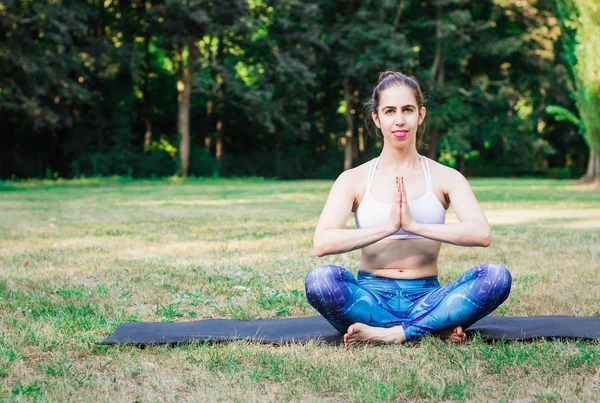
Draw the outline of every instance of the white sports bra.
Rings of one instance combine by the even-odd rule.
[[[426,182],[426,190],[424,194],[417,199],[408,201],[411,213],[415,221],[422,223],[437,224],[443,224],[445,221],[446,210],[434,192],[431,183],[431,175],[427,158],[419,155]],[[371,191],[371,187],[379,160],[379,156],[371,161],[369,175],[366,189],[361,202],[354,214],[357,228],[369,228],[388,223],[391,209],[391,203],[382,203],[373,198]],[[423,237],[401,230],[385,238],[399,240],[406,239],[423,238]]]

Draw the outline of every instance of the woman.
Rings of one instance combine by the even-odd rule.
[[[419,155],[416,148],[417,131],[427,115],[421,91],[416,81],[400,73],[388,71],[381,74],[370,101],[372,121],[382,133],[384,145],[380,156],[367,163],[342,173],[334,183],[315,229],[314,248],[318,256],[342,253],[361,248],[361,259],[357,279],[343,267],[328,265],[316,267],[306,276],[306,292],[309,303],[343,334],[346,345],[362,342],[381,342],[400,343],[433,333],[453,342],[462,342],[467,337],[463,330],[498,307],[509,295],[512,276],[502,264],[483,264],[470,269],[455,281],[441,287],[437,279],[438,269],[437,260],[442,243],[466,246],[490,246],[490,227],[466,179],[458,172]],[[445,212],[451,203],[460,223],[444,224]],[[345,224],[351,211],[355,213],[356,229],[346,229]]]

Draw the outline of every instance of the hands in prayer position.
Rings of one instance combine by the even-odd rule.
[[[411,214],[403,178],[396,176],[396,190],[395,188],[390,214],[390,221],[395,233],[402,229],[407,232],[411,232],[411,229],[414,225],[416,223]]]

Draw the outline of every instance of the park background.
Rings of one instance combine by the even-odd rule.
[[[428,101],[427,131],[420,141],[420,152],[465,173],[493,229],[490,248],[441,247],[439,280],[443,285],[481,262],[503,263],[513,273],[511,296],[492,314],[506,316],[600,316],[600,198],[596,188],[599,168],[600,20],[597,0],[450,0],[418,1],[248,0],[244,1],[4,0],[0,2],[0,401],[390,401],[597,401],[600,394],[600,351],[598,341],[544,339],[525,342],[489,342],[476,335],[458,347],[429,336],[417,343],[346,348],[319,343],[268,345],[245,341],[138,347],[98,345],[124,321],[179,322],[211,318],[266,319],[316,315],[304,296],[304,277],[313,266],[336,263],[356,273],[361,251],[317,258],[312,249],[313,230],[335,176],[380,153],[381,142],[364,131],[362,103],[368,99],[379,72],[392,68],[418,78]],[[445,222],[458,222],[450,207]]]
[[[11,0],[0,3],[0,133],[0,178],[69,178],[116,175],[129,177],[202,176],[257,176],[282,178],[334,178],[339,172],[377,156],[382,142],[364,130],[364,102],[369,100],[379,72],[390,68],[418,79],[428,101],[427,129],[418,146],[421,153],[472,176],[513,176],[532,175],[561,178],[587,177],[590,182],[600,174],[600,80],[598,2],[579,0],[438,0],[434,1],[230,0],[129,0],[47,1]]]

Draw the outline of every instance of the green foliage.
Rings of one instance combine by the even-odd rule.
[[[569,28],[576,30],[575,39],[576,44],[572,44],[573,58],[569,61],[574,62],[573,69],[575,77],[576,94],[576,103],[581,116],[581,120],[584,135],[590,147],[600,147],[600,89],[600,54],[598,50],[600,46],[600,9],[596,1],[584,0],[575,0],[570,2],[570,7],[574,9],[574,18],[568,21]]]
[[[600,46],[600,8],[594,0],[557,0],[557,12],[563,19],[563,43],[564,49],[563,58],[573,81],[574,88],[572,92],[579,115],[579,128],[590,150],[588,170],[586,174],[587,180],[597,180],[600,175],[600,56],[598,50]]]
[[[548,114],[553,116],[558,121],[565,121],[569,122],[578,127],[582,124],[579,118],[569,110],[561,106],[555,105],[548,105],[545,110]]]
[[[198,46],[198,59],[191,62],[194,70],[190,110],[190,175],[256,175],[286,178],[335,177],[343,167],[345,134],[351,123],[354,138],[362,137],[363,148],[352,150],[355,165],[370,158],[381,150],[376,141],[365,137],[363,105],[369,98],[378,73],[389,68],[417,77],[427,98],[429,136],[424,136],[424,151],[439,155],[440,161],[478,173],[506,167],[516,172],[538,172],[541,168],[583,168],[586,148],[564,111],[577,107],[588,145],[595,142],[594,127],[598,127],[598,51],[597,11],[592,1],[562,1],[545,0],[515,3],[507,0],[366,1],[288,0],[133,0],[129,2],[106,2],[102,0],[41,2],[8,0],[0,8],[0,129],[3,135],[0,151],[0,177],[66,177],[95,175],[162,176],[177,174],[179,153],[178,114],[178,83],[192,46]],[[222,157],[216,162],[217,125],[224,135]],[[566,67],[554,57],[561,44]],[[577,97],[567,96],[574,86]]]
[[[51,3],[30,1],[22,2],[11,0],[0,7],[0,35],[3,45],[0,54],[0,111],[4,114],[11,111],[17,117],[25,119],[34,130],[48,129],[53,130],[71,126],[75,123],[70,111],[74,106],[90,99],[91,93],[78,75],[73,73],[84,68],[84,62],[79,56],[79,38],[85,34],[85,6],[57,7]],[[19,125],[15,119],[10,122]]]

